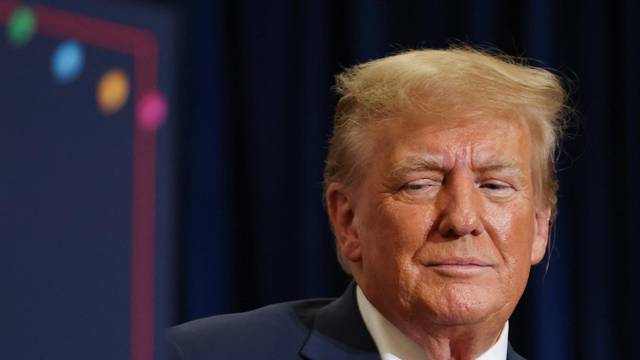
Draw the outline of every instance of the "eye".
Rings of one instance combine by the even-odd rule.
[[[483,188],[491,190],[498,190],[506,188],[507,186],[504,185],[499,183],[486,183],[481,185],[481,188]]]
[[[492,181],[488,181],[480,183],[479,188],[493,195],[504,196],[510,195],[516,190],[508,183],[500,181],[494,180],[490,180]]]
[[[431,179],[421,179],[413,181],[407,183],[402,186],[402,190],[410,194],[416,194],[424,192],[427,192],[432,190],[440,185],[440,183]]]

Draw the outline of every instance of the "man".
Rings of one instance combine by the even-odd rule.
[[[325,202],[335,236],[339,261],[345,270],[353,276],[354,282],[338,300],[312,300],[273,305],[247,313],[218,316],[189,323],[171,329],[168,337],[178,359],[452,359],[522,359],[508,344],[508,321],[526,285],[531,266],[541,261],[548,243],[549,228],[555,214],[557,184],[553,164],[566,96],[557,77],[550,72],[467,48],[410,51],[355,66],[337,77],[338,102],[325,172]]]

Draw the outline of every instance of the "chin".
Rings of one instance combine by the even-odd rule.
[[[425,297],[426,300],[423,304],[426,308],[424,313],[430,314],[431,319],[434,323],[442,325],[456,325],[473,324],[483,322],[497,313],[502,309],[504,304],[499,303],[499,295],[494,291],[487,291],[487,288],[480,288],[467,285],[453,285],[439,291],[433,292]]]

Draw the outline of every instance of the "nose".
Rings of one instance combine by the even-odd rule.
[[[478,236],[485,231],[482,223],[481,212],[481,201],[473,177],[465,174],[457,174],[451,173],[445,180],[443,188],[439,195],[438,200],[440,203],[441,218],[438,228],[439,233],[446,238],[459,238],[467,235]]]

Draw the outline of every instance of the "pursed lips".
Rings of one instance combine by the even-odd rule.
[[[450,258],[426,261],[425,265],[429,267],[434,266],[458,266],[481,267],[488,267],[492,265],[490,263],[473,257],[454,257]]]
[[[471,276],[482,273],[487,270],[492,268],[492,264],[486,261],[473,257],[453,257],[434,260],[430,260],[424,263],[425,267],[446,276]]]

